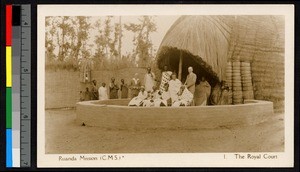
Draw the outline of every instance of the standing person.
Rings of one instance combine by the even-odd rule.
[[[98,100],[98,94],[97,81],[95,80],[92,81],[91,96],[92,94],[91,100]]]
[[[221,97],[218,104],[221,105],[228,105],[229,103],[229,88],[226,82],[227,81],[222,81],[221,84]]]
[[[120,92],[121,90],[121,99],[127,99],[128,97],[128,88],[127,83],[126,85],[124,79],[121,79]]]
[[[176,73],[173,73],[171,77],[173,78],[169,81],[169,91],[172,102],[172,103],[177,100],[178,96],[178,93],[182,85],[181,81],[177,79],[177,77]]]
[[[155,84],[155,76],[153,72],[151,72],[151,68],[149,66],[147,69],[147,72],[144,77],[145,91],[152,91],[152,89]]]
[[[194,72],[193,74],[193,69],[190,65],[190,67],[188,67],[188,71],[189,75],[188,73],[184,86],[185,85],[187,88],[193,95],[194,97],[195,90],[195,86],[197,78],[197,76]],[[192,105],[194,105],[195,104],[193,100],[191,104]]]
[[[106,84],[103,82],[101,87],[99,87],[98,91],[99,97],[98,95],[99,99],[100,100],[107,100],[108,99],[108,95],[107,91]]]
[[[221,88],[221,83],[217,82],[215,86],[213,87],[210,98],[210,104],[213,105],[218,105],[219,103],[219,101],[221,96],[222,86]]]
[[[230,103],[228,103],[229,101],[229,97],[228,92],[229,94],[229,88],[226,83],[225,81],[220,82],[222,83],[217,83],[213,89],[212,92],[210,99],[212,105],[225,105]]]
[[[188,71],[189,75],[188,73],[184,86],[185,84],[187,88],[194,96],[195,89],[195,85],[197,78],[197,77],[195,73],[193,73],[193,69],[192,67],[188,67]]]
[[[195,105],[198,106],[205,106],[207,105],[207,101],[210,95],[211,91],[211,87],[207,80],[206,80],[204,76],[202,77],[201,78],[200,84],[196,86],[195,91],[194,99],[195,101]]]
[[[141,83],[138,77],[138,73],[135,73],[135,74],[131,81],[130,88],[131,94],[131,98],[136,97],[139,93],[141,85]]]
[[[111,79],[111,82],[109,86],[110,95],[110,99],[117,99],[118,97],[118,93],[119,87],[118,87],[116,83],[115,85],[115,79],[113,76]]]
[[[86,89],[84,93],[84,100],[87,101],[91,100],[91,92],[90,92],[88,87],[86,87]]]
[[[164,67],[163,73],[162,71],[162,75],[160,87],[160,89],[159,87],[160,91],[164,91],[164,87],[165,89],[164,85],[170,81],[171,79],[172,72],[168,70],[168,66],[166,64]]]
[[[80,97],[79,101],[84,101],[85,100],[85,96],[83,92],[81,90],[80,92]]]

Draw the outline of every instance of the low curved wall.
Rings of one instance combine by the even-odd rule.
[[[90,101],[81,102],[77,103],[76,114],[77,112],[77,123],[80,124],[84,123],[87,126],[96,126],[108,129],[131,129],[135,130],[146,129],[157,129],[161,128],[174,129],[188,129],[211,128],[215,128],[224,126],[245,125],[254,125],[265,121],[273,115],[273,102],[255,100],[246,101],[245,104],[235,105],[205,106],[178,107],[174,108],[168,107],[132,107],[126,106],[129,102],[128,98],[123,100]]]

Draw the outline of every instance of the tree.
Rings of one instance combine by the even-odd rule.
[[[58,28],[56,33],[57,35],[57,43],[59,48],[58,59],[60,61],[64,61],[65,58],[70,47],[70,43],[68,40],[75,35],[75,31],[73,26],[72,25],[71,17],[67,16],[62,16],[64,17],[58,17],[57,25],[57,29]]]
[[[112,24],[112,21],[113,17],[111,16],[106,17],[106,18],[103,23],[100,19],[95,23],[95,28],[97,29],[97,33],[98,33],[95,37],[94,44],[95,42],[96,47],[96,51],[94,55],[96,65],[100,65],[100,69],[104,67],[104,62],[108,62],[110,67],[111,66],[118,66],[118,61],[117,57],[121,58],[122,29],[120,21],[117,23]]]
[[[45,53],[46,55],[46,60],[48,63],[52,61],[56,57],[54,53],[54,50],[56,46],[54,42],[55,33],[56,31],[53,18],[51,17],[46,17],[45,21],[46,31],[45,47],[46,51]]]
[[[52,61],[56,63],[57,67],[70,67],[74,69],[78,67],[78,59],[83,55],[87,55],[89,54],[81,51],[85,51],[84,46],[89,38],[89,30],[92,28],[89,19],[91,17],[79,16],[75,17],[65,16],[60,16],[58,17],[46,17],[46,42],[45,40],[46,46],[46,56],[48,61]]]
[[[134,37],[133,40],[135,47],[134,51],[133,52],[135,57],[138,62],[139,66],[143,67],[147,65],[151,60],[152,56],[151,51],[153,45],[150,39],[150,35],[151,33],[156,31],[157,30],[155,21],[154,21],[153,17],[149,16],[141,16],[143,17],[139,18],[139,22],[138,24],[132,23],[126,24],[124,25],[125,29],[134,33]]]
[[[77,40],[76,44],[73,44],[72,46],[73,54],[72,52],[73,59],[74,57],[77,61],[80,51],[85,50],[81,48],[85,44],[89,37],[89,31],[91,27],[91,24],[89,22],[89,17],[83,16],[77,16],[76,19],[78,23],[78,27],[76,36],[74,35],[75,38],[77,38]],[[82,56],[84,53],[81,52]],[[87,55],[86,53],[85,55]]]

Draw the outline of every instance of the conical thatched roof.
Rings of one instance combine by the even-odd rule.
[[[273,16],[182,16],[174,23],[166,34],[162,42],[158,51],[158,65],[161,70],[164,64],[174,61],[178,62],[180,54],[184,56],[183,60],[190,60],[189,65],[192,63],[196,63],[203,69],[199,72],[205,71],[209,73],[211,77],[217,80],[224,80],[227,61],[230,59],[236,59],[243,60],[243,58],[249,60],[253,57],[256,51],[263,50],[270,50],[281,48],[284,44],[282,40],[284,40],[279,26],[283,26],[281,17],[277,18]],[[174,68],[177,66],[173,63]]]

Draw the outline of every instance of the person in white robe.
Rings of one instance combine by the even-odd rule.
[[[129,87],[130,93],[130,98],[133,98],[137,96],[140,90],[141,82],[138,77],[138,73],[135,73],[134,77],[132,79]]]
[[[99,87],[98,92],[99,96],[99,100],[107,100],[108,98],[108,94],[106,86],[105,82],[104,84],[103,82],[101,87]]]
[[[164,71],[162,73],[161,81],[159,90],[162,91],[164,91],[164,85],[165,85],[167,82],[168,84],[171,79],[172,72],[170,71],[168,71],[168,66],[165,65],[164,67]]]
[[[141,86],[141,89],[138,95],[139,96],[134,97],[129,103],[128,105],[131,106],[142,106],[143,104],[143,100],[145,100],[148,96],[148,94],[145,90],[144,86]]]
[[[153,86],[151,94],[152,94],[153,98],[154,99],[160,98],[159,97],[159,93],[160,89],[159,91],[156,86]]]
[[[184,86],[182,86],[180,90],[178,95],[178,99],[172,104],[172,107],[189,106],[190,106],[193,100],[193,94]]]
[[[146,92],[151,91],[152,91],[152,89],[155,84],[155,76],[153,72],[151,72],[151,68],[149,66],[147,69],[147,72],[144,77],[145,90]]]
[[[166,83],[165,82],[164,89],[163,91],[159,91],[158,96],[155,100],[154,98],[154,105],[155,107],[166,106],[171,103],[171,99],[170,94],[168,89],[169,85],[170,84]]]
[[[154,106],[154,102],[153,95],[149,90],[148,93],[147,98],[143,100],[143,106],[145,107],[149,107]]]
[[[172,78],[169,82],[169,90],[172,102],[172,103],[178,99],[178,93],[182,85],[181,81],[178,79],[177,78],[176,74],[174,73],[172,74]]]

